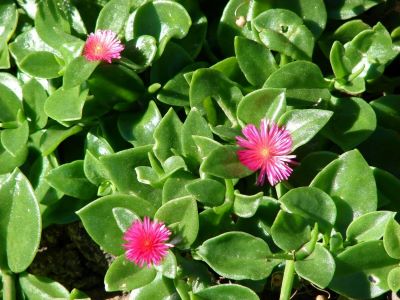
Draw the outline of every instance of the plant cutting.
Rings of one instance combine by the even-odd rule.
[[[5,300],[80,299],[181,300],[334,299],[398,299],[400,290],[400,135],[400,55],[400,1],[256,0],[194,1],[168,0],[2,0],[0,7],[0,297]]]

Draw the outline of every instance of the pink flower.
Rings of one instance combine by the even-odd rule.
[[[258,185],[264,184],[266,178],[272,186],[283,180],[287,180],[292,172],[292,168],[288,165],[296,162],[293,159],[296,155],[289,155],[292,150],[292,139],[290,133],[284,128],[279,126],[268,120],[262,119],[259,130],[252,123],[243,128],[242,132],[245,138],[237,136],[237,144],[244,149],[238,150],[237,152],[240,162],[253,171],[260,169],[260,173],[257,180]]]
[[[141,267],[146,263],[149,268],[152,265],[159,265],[162,260],[167,254],[170,247],[174,246],[166,242],[171,234],[171,232],[162,222],[152,221],[146,216],[143,221],[139,220],[134,221],[124,234],[124,239],[127,243],[123,245],[126,251],[126,258]]]
[[[117,36],[113,31],[109,30],[98,30],[94,33],[91,33],[87,39],[83,51],[83,55],[87,60],[92,61],[103,61],[111,63],[112,59],[121,59],[120,53],[124,50],[124,46],[121,43]]]

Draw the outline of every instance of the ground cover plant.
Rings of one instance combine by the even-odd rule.
[[[400,196],[400,2],[396,0],[231,0],[227,1],[193,0],[1,0],[0,5],[0,293],[3,300],[82,299],[107,299],[115,296],[133,300],[314,299],[396,299],[400,286],[400,226],[399,222]]]

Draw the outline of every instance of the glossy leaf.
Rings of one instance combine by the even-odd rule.
[[[145,35],[150,35],[156,38],[158,42],[158,57],[162,54],[166,45],[171,38],[181,39],[186,36],[191,25],[191,19],[185,8],[178,3],[166,0],[158,0],[153,2],[149,2],[139,8],[135,14],[133,23],[134,37]]]
[[[240,37],[235,37],[235,51],[238,62],[241,69],[249,82],[253,85],[257,87],[262,87],[266,79],[278,68],[274,57],[268,48],[263,45],[249,39]]]
[[[330,100],[330,94],[327,88],[328,87],[318,66],[310,62],[302,61],[297,61],[286,64],[272,74],[267,80],[264,85],[265,88],[286,88],[286,97],[288,105],[303,106],[310,106],[322,100]]]
[[[154,132],[154,136],[155,144],[153,148],[156,156],[161,162],[165,161],[170,156],[174,155],[174,151],[181,153],[182,146],[181,135],[182,128],[182,124],[175,112],[171,107],[167,113],[162,119],[156,128]]]
[[[108,270],[105,276],[104,281],[106,291],[128,291],[139,288],[148,284],[153,281],[156,275],[156,271],[152,268],[142,267],[142,268],[127,260],[123,254],[113,261]]]
[[[333,19],[340,19],[338,20],[348,19],[356,16],[360,14],[383,1],[379,0],[348,0],[340,3],[333,1],[325,1],[327,8],[328,16]]]
[[[399,263],[386,254],[382,241],[369,241],[354,246],[347,249],[338,255],[335,260],[336,264],[336,270],[333,278],[329,286],[333,290],[348,297],[355,298],[374,298],[384,293],[389,290],[387,279],[389,272]]]
[[[389,221],[393,219],[395,213],[387,211],[377,211],[365,214],[354,220],[348,227],[346,233],[346,239],[352,242],[357,242],[357,243],[381,239],[384,234],[385,228]]]
[[[289,10],[294,12],[304,20],[304,23],[307,27],[313,34],[317,38],[320,36],[325,27],[327,20],[327,14],[324,2],[323,0],[319,0],[311,2],[304,0],[273,0],[269,2],[272,8],[280,8]]]
[[[206,173],[212,175],[222,178],[228,179],[245,177],[253,173],[253,172],[242,164],[238,159],[236,151],[237,151],[237,146],[222,146],[213,150],[207,158],[203,162],[201,166],[201,171]]]
[[[207,240],[199,247],[197,252],[215,272],[222,276],[233,279],[238,280],[246,279],[257,280],[265,278],[270,274],[273,268],[279,261],[265,259],[270,252],[269,248],[264,241],[249,234],[242,232],[228,232]]]
[[[301,187],[299,188],[292,189],[280,198],[280,200],[284,207],[286,209],[290,212],[298,215],[310,221],[310,223],[317,222],[323,233],[324,232],[329,232],[335,223],[336,219],[336,206],[332,199],[324,192],[319,189],[311,187]]]
[[[113,210],[115,207],[126,208],[140,217],[148,216],[152,217],[155,211],[154,207],[147,201],[132,195],[110,195],[98,199],[92,202],[77,212],[82,221],[85,228],[88,233],[96,243],[97,243],[106,251],[116,255],[120,255],[125,251],[122,247],[123,240],[122,238],[123,234],[114,216]],[[102,226],[98,226],[98,224],[102,224]]]
[[[203,179],[198,179],[191,182],[185,185],[186,190],[192,195],[200,202],[207,206],[217,206],[221,205],[224,201],[225,197],[225,186],[221,183],[217,181],[212,179],[205,178]]]
[[[285,211],[280,210],[271,228],[271,235],[275,243],[282,249],[287,251],[296,250],[300,248],[304,244],[310,240],[310,236],[311,230],[308,221],[304,218],[299,215],[285,212]]]
[[[70,62],[66,68],[63,79],[63,89],[70,89],[83,83],[87,79],[88,79],[100,62],[96,61],[89,61],[83,56],[79,56]]]
[[[232,125],[236,125],[237,121],[235,116],[237,103],[241,100],[242,94],[236,83],[230,80],[220,72],[212,69],[198,69],[193,75],[190,87],[190,104],[192,108],[196,108],[203,114],[207,114],[210,124],[210,112],[207,112],[207,105],[204,100],[209,97],[213,98],[224,113]]]
[[[15,273],[23,272],[32,262],[39,246],[41,231],[41,218],[38,203],[31,185],[28,180],[20,170],[16,169],[10,174],[2,175],[0,179],[0,196],[2,200],[0,207],[0,265],[2,269],[9,270]]]
[[[374,111],[375,112],[378,123],[384,127],[396,130],[400,128],[400,115],[399,113],[400,109],[400,105],[398,100],[398,96],[394,95],[387,95],[379,98],[375,100],[370,102],[370,104]]]
[[[143,113],[133,115],[129,113],[125,114],[121,114],[118,120],[118,127],[119,131],[124,139],[129,142],[136,146],[142,146],[150,144],[154,144],[155,141],[153,136],[157,126],[161,120],[161,115],[155,102],[150,101],[148,106],[145,112]]]
[[[388,255],[393,258],[400,259],[400,225],[394,219],[390,219],[392,220],[389,220],[386,226],[384,233],[383,241],[385,249]]]
[[[295,262],[295,270],[298,275],[316,285],[320,288],[326,288],[329,284],[334,276],[335,268],[335,261],[333,257],[327,249],[320,244],[316,244],[314,251],[309,255],[306,259]]]
[[[61,88],[54,92],[45,102],[44,109],[47,115],[51,118],[60,122],[79,120],[82,116],[82,112],[88,90],[81,91],[79,87],[73,87],[75,88],[67,89]]]
[[[240,194],[237,190],[234,194],[235,196],[233,209],[234,213],[243,218],[248,218],[253,216],[256,212],[260,203],[263,198],[263,193],[261,192],[254,195],[244,195]]]
[[[292,151],[299,147],[305,144],[313,138],[329,121],[333,114],[331,111],[318,109],[305,109],[303,110],[291,110],[282,115],[279,119],[279,124],[284,125],[286,129],[290,132],[292,139]]]
[[[242,121],[247,124],[254,124],[258,126],[260,123],[261,119],[265,118],[276,123],[279,118],[286,110],[286,104],[285,93],[284,89],[270,89],[266,88],[264,89],[260,89],[250,93],[243,97],[238,106],[237,111],[237,117]]]
[[[223,284],[215,286],[209,287],[198,292],[194,294],[201,299],[208,300],[222,300],[226,299],[237,300],[257,300],[260,298],[252,290],[241,285],[235,284]]]
[[[160,299],[174,299],[179,297],[176,291],[172,280],[164,277],[159,274],[152,282],[145,286],[138,289],[133,290],[130,294],[129,299],[132,300],[137,300]]]
[[[340,232],[344,233],[348,225],[356,218],[368,212],[375,211],[377,207],[376,184],[371,170],[361,154],[356,149],[343,154],[337,159],[328,164],[312,181],[311,186],[319,188],[331,196],[336,205],[338,218],[337,218],[335,226]]]
[[[375,114],[370,105],[364,100],[360,98],[332,98],[329,104],[329,108],[335,112],[329,122],[324,129],[324,134],[344,150],[348,150],[352,149],[365,140],[372,134],[376,127],[376,119]]]
[[[270,49],[281,53],[295,59],[310,60],[313,53],[314,43],[314,39],[313,35],[307,27],[303,24],[303,20],[295,13],[289,10],[283,9],[270,9],[257,16],[252,24],[258,32],[260,40]]]
[[[67,289],[59,283],[52,280],[48,278],[34,275],[26,273],[22,273],[19,278],[19,283],[24,293],[29,299],[36,300],[50,300],[58,298],[69,298],[69,293]]]
[[[64,164],[56,168],[51,170],[46,177],[47,182],[54,188],[62,192],[67,195],[80,199],[85,199],[87,200],[95,198],[97,188],[89,182],[85,176],[84,171],[83,164],[83,160],[77,160],[71,163]]]
[[[60,77],[61,76],[60,72],[62,68],[57,59],[55,55],[49,52],[43,51],[35,52],[28,55],[20,62],[20,68],[31,76],[48,79]]]
[[[182,249],[188,249],[195,240],[197,236],[199,228],[198,214],[196,201],[191,197],[184,197],[182,198],[174,199],[169,201],[160,207],[156,213],[155,218],[164,222],[172,230],[175,237],[179,242],[177,246]]]
[[[391,290],[395,293],[397,293],[400,289],[400,280],[399,282],[400,274],[400,267],[396,267],[389,272],[388,277],[388,285]]]
[[[110,30],[117,34],[121,31],[129,14],[129,2],[122,0],[111,0],[104,6],[99,15],[96,24],[96,30],[102,29],[105,30]]]
[[[45,90],[37,80],[33,79],[26,83],[23,87],[23,96],[25,101],[23,102],[24,108],[25,113],[31,124],[38,128],[43,128],[46,124],[48,118],[44,110],[44,106],[47,95]]]
[[[178,269],[177,262],[176,258],[174,254],[171,250],[168,250],[168,254],[165,256],[160,265],[157,265],[153,267],[165,277],[172,279],[176,278]]]

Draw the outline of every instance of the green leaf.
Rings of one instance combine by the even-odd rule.
[[[164,277],[159,273],[154,280],[146,286],[136,289],[131,292],[129,296],[130,300],[139,300],[160,299],[180,299],[176,291],[174,284],[172,280]]]
[[[400,259],[400,225],[393,219],[392,219],[388,221],[388,222],[385,229],[383,239],[384,246],[386,251],[389,256],[396,259]]]
[[[398,280],[400,277],[400,267],[396,267],[391,270],[388,275],[388,285],[391,290],[395,293],[397,293],[400,289],[400,281]]]
[[[235,191],[234,196],[235,196],[233,210],[235,214],[243,218],[249,218],[253,216],[256,212],[262,199],[263,199],[263,194],[264,193],[260,192],[254,195],[243,195],[241,194],[237,191]]]
[[[356,218],[366,213],[377,210],[377,194],[375,181],[372,172],[367,163],[362,156],[356,149],[343,154],[338,158],[330,163],[320,172],[317,175],[311,183],[311,186],[319,188],[332,197],[336,205],[338,218],[337,218],[335,226],[343,235],[346,230],[347,226]]]
[[[83,160],[77,160],[70,163],[64,164],[56,168],[51,170],[46,177],[46,179],[50,186],[62,192],[67,195],[80,199],[87,200],[93,199],[95,196],[97,191],[96,187],[89,182],[85,176],[83,166]]]
[[[334,275],[335,269],[335,261],[333,257],[328,250],[321,245],[316,243],[314,251],[305,259],[295,262],[295,270],[298,275],[316,285],[322,289],[326,288],[331,281]]]
[[[169,105],[178,106],[189,106],[189,85],[184,76],[186,74],[192,71],[194,71],[198,68],[206,67],[208,65],[202,62],[198,62],[189,65],[185,67],[176,75],[165,84],[159,92],[157,96],[158,100]]]
[[[289,10],[295,13],[303,19],[304,23],[307,27],[313,34],[315,38],[319,37],[324,29],[327,21],[327,14],[324,2],[323,0],[317,0],[311,2],[307,0],[271,0],[267,3],[273,8],[280,8]]]
[[[59,59],[53,54],[49,52],[45,51],[41,51],[39,52],[34,52],[28,55],[20,62],[20,66],[21,70],[34,77],[49,79],[54,78],[60,77],[61,75],[60,71],[64,68],[59,64]]]
[[[0,104],[2,108],[0,111],[0,122],[12,122],[17,120],[17,115],[20,110],[22,110],[22,106],[21,102],[18,98],[15,93],[6,86],[1,83],[0,84]],[[3,128],[5,127],[3,123]]]
[[[189,30],[187,35],[181,40],[176,42],[185,49],[190,56],[194,59],[198,56],[202,49],[206,38],[208,21],[205,15],[199,9],[196,11],[191,11],[188,7],[187,9],[191,14],[192,23]],[[181,3],[185,4],[184,1]]]
[[[206,288],[194,293],[195,296],[199,297],[204,300],[223,300],[227,299],[234,300],[259,300],[259,297],[250,289],[241,285],[235,284],[222,284]]]
[[[119,207],[116,207],[112,209],[113,213],[113,215],[117,223],[119,228],[124,232],[132,225],[134,221],[140,219],[135,213],[128,209]]]
[[[286,64],[272,74],[267,80],[264,85],[265,88],[286,88],[286,98],[288,105],[299,106],[310,106],[319,102],[322,100],[329,100],[331,96],[321,71],[318,66],[310,62],[304,61],[297,61]]]
[[[195,143],[199,150],[199,154],[200,156],[203,160],[207,157],[208,157],[211,152],[221,146],[221,144],[217,142],[212,139],[206,137],[193,135],[192,137]]]
[[[342,20],[351,18],[356,16],[360,14],[374,6],[382,2],[382,0],[346,0],[341,3],[334,1],[325,1],[329,18]]]
[[[155,215],[155,219],[163,221],[172,230],[174,238],[176,238],[179,242],[176,246],[182,249],[187,249],[195,240],[197,236],[199,228],[198,214],[196,201],[190,196],[171,200],[161,206],[158,210]]]
[[[275,265],[280,262],[273,260],[269,260],[265,257],[271,253],[267,244],[262,240],[244,232],[227,232],[223,234],[207,240],[198,248],[197,253],[212,269],[220,275],[230,279],[239,280],[245,279],[258,280],[265,278],[270,274]]]
[[[27,121],[24,121],[18,128],[12,129],[5,129],[0,132],[2,145],[6,151],[10,153],[12,156],[16,157],[20,151],[26,144],[28,140],[29,134],[29,126]]]
[[[397,130],[400,126],[400,104],[398,100],[398,95],[387,95],[379,98],[375,100],[370,102],[370,104],[376,115],[377,121],[378,119],[378,124],[391,129]]]
[[[246,167],[238,160],[237,153],[237,147],[233,146],[225,145],[227,146],[221,146],[213,150],[202,163],[200,170],[208,174],[227,179],[241,178],[246,177],[254,172]]]
[[[319,189],[311,187],[300,187],[298,188],[292,189],[280,198],[280,201],[289,212],[299,215],[308,220],[312,223],[317,222],[321,231],[329,233],[330,229],[334,226],[336,219],[336,208],[335,204],[329,195]]]
[[[191,195],[191,193],[189,193],[185,187],[188,183],[192,182],[194,178],[192,174],[187,172],[181,172],[178,172],[166,180],[163,187],[162,196],[162,202],[163,204],[173,199],[180,198],[182,197]]]
[[[250,5],[250,2],[244,2],[241,0],[230,0],[225,7],[218,26],[217,37],[220,48],[225,56],[230,56],[234,55],[234,40],[235,36],[239,36],[244,37],[251,39],[255,39],[255,36],[250,25],[253,20],[260,12],[258,8],[260,1],[256,1]],[[243,25],[239,23],[239,27],[236,22],[241,19],[245,22]]]
[[[289,10],[283,9],[268,9],[256,17],[252,24],[259,35],[260,40],[270,49],[281,53],[294,59],[311,60],[314,46],[314,37],[310,30],[303,24],[303,20],[295,13]]]
[[[207,114],[210,123],[212,123],[210,120],[209,112],[207,112],[207,104],[205,100],[209,97],[212,97],[217,103],[233,126],[237,124],[236,113],[236,107],[238,103],[242,98],[242,94],[237,84],[229,79],[222,73],[216,70],[210,69],[198,69],[193,75],[190,86],[190,105],[192,108],[196,108],[203,114]]]
[[[181,153],[182,151],[181,133],[182,129],[182,123],[179,118],[171,107],[156,128],[154,134],[155,144],[153,149],[156,156],[161,162],[165,161],[170,156],[174,155],[174,152]]]
[[[47,115],[51,118],[61,123],[67,121],[72,121],[81,119],[83,107],[85,102],[88,91],[87,89],[81,91],[79,86],[69,89],[60,88],[51,95],[45,102],[44,109]]]
[[[166,0],[155,0],[157,1],[147,3],[139,7],[134,16],[133,27],[134,33],[134,37],[138,37],[144,35],[150,35],[156,38],[159,45],[157,55],[159,58],[163,52],[166,45],[171,38],[181,39],[186,36],[191,25],[191,19],[185,8],[178,3]]]
[[[198,148],[195,143],[192,137],[194,135],[199,136],[203,136],[212,139],[213,137],[211,130],[206,121],[201,115],[197,109],[193,108],[189,113],[182,127],[181,135],[183,155],[190,160],[195,161],[200,164],[202,160]]]
[[[69,299],[69,293],[67,289],[59,283],[45,277],[32,275],[33,274],[24,273],[19,276],[19,283],[21,287],[23,292],[29,300],[52,300],[58,298],[63,298]]]
[[[55,0],[44,0],[39,3],[37,12],[35,18],[35,27],[40,38],[47,44],[56,50],[62,53],[64,57],[68,60],[80,55],[81,49],[83,45],[83,41],[71,35],[71,29],[64,10],[62,10],[62,6]]]
[[[114,216],[113,209],[116,207],[125,208],[132,211],[136,215],[140,217],[148,216],[153,217],[155,210],[151,203],[138,197],[131,195],[120,195],[111,195],[100,198],[90,203],[78,211],[77,213],[81,219],[86,230],[93,240],[102,247],[104,251],[109,252],[115,255],[121,255],[124,251],[122,246],[123,242],[123,234]]]
[[[125,47],[124,56],[128,59],[127,61],[133,68],[139,72],[143,70],[151,65],[154,59],[157,52],[157,43],[156,39],[152,36],[148,35],[142,35],[138,37],[130,40],[126,43]],[[124,60],[124,58],[121,59]]]
[[[35,79],[32,79],[26,83],[23,87],[23,93],[24,103],[23,101],[25,115],[26,115],[28,120],[30,120],[30,124],[32,124],[34,128],[43,128],[46,124],[48,118],[44,110],[44,105],[47,98],[46,92],[42,85]]]
[[[175,279],[177,275],[177,261],[175,256],[171,250],[168,250],[168,254],[164,258],[161,263],[160,265],[156,265],[153,267],[165,277],[172,279]]]
[[[240,37],[235,37],[235,51],[238,63],[246,78],[251,84],[257,87],[262,87],[267,78],[275,71],[278,69],[276,62],[274,57],[268,48],[263,45],[249,39]]]
[[[117,34],[122,30],[126,20],[129,16],[130,2],[123,0],[111,0],[106,4],[100,12],[96,24],[96,30],[103,29],[103,30],[107,29],[112,31]]]
[[[131,143],[136,147],[156,143],[153,136],[155,131],[162,118],[158,108],[154,101],[150,101],[148,106],[145,112],[138,113],[133,115],[131,113],[121,114],[118,120],[118,128],[121,135],[125,140]]]
[[[59,145],[69,137],[78,133],[83,129],[78,125],[68,128],[58,126],[54,126],[50,127],[39,133],[42,133],[40,139],[40,147],[43,156],[46,156],[53,152]]]
[[[276,123],[279,118],[286,110],[286,106],[285,89],[275,89],[263,88],[250,93],[243,97],[238,106],[237,111],[237,117],[242,121],[247,124],[255,124],[257,127],[260,123],[261,119],[265,118],[270,120]]]
[[[354,220],[348,227],[346,231],[346,239],[351,242],[355,242],[357,243],[381,239],[384,234],[385,228],[389,221],[393,219],[395,213],[387,211],[377,211],[365,214]]]
[[[334,113],[332,117],[324,129],[324,134],[344,150],[349,150],[354,148],[369,137],[374,131],[376,127],[376,119],[374,111],[366,101],[360,98],[332,98],[329,103],[329,107]]]
[[[295,168],[288,181],[294,186],[308,186],[311,182],[314,177],[327,165],[338,157],[338,154],[332,152],[326,151],[318,151],[310,153],[301,160],[301,164]]]
[[[146,166],[149,164],[148,159],[148,154],[151,149],[151,146],[142,146],[131,149],[124,150],[116,153],[100,157],[100,161],[103,165],[109,177],[108,179],[113,183],[119,192],[134,195],[144,199],[157,206],[161,201],[161,195],[160,191],[139,182],[138,181],[135,175],[135,168],[138,166]]]
[[[285,211],[280,210],[271,228],[271,234],[272,238],[276,245],[280,248],[287,251],[297,250],[304,244],[310,240],[311,232],[310,226],[308,221],[304,218],[299,215],[285,212]]]
[[[338,255],[335,260],[336,264],[336,268],[334,276],[329,286],[331,289],[340,294],[350,298],[367,299],[374,298],[384,293],[389,290],[387,279],[389,273],[399,262],[389,257],[385,251],[382,241],[370,241],[361,243],[347,249]]]
[[[217,181],[212,179],[205,178],[203,179],[199,179],[192,181],[185,185],[186,190],[192,195],[200,202],[207,206],[219,206],[224,202],[225,198],[225,186],[221,183]]]
[[[63,89],[70,89],[81,84],[88,79],[95,69],[99,64],[99,61],[89,61],[83,56],[79,56],[71,61],[66,68],[63,79]]]
[[[23,272],[32,262],[39,246],[41,231],[41,218],[38,203],[31,185],[25,176],[17,168],[10,174],[4,175],[0,177],[0,197],[2,200],[0,206],[0,265],[2,269],[9,269],[15,273]]]
[[[152,268],[142,267],[142,268],[133,263],[126,260],[125,256],[121,255],[113,261],[106,273],[104,280],[105,290],[109,292],[116,291],[130,291],[139,288],[148,284],[153,281],[156,276],[156,271]]]
[[[287,112],[280,117],[278,123],[280,125],[284,125],[286,129],[290,132],[292,139],[292,151],[301,146],[305,144],[313,138],[329,121],[333,114],[331,111],[318,109],[295,109]]]
[[[384,207],[389,210],[396,211],[400,210],[400,204],[398,200],[398,196],[400,192],[400,180],[395,176],[390,173],[378,168],[371,167],[376,182],[378,195],[378,208]]]
[[[13,1],[9,0],[4,0],[0,8],[0,25],[2,26],[2,30],[0,34],[0,44],[6,43],[12,36],[17,26],[18,18],[18,13],[16,5]]]

